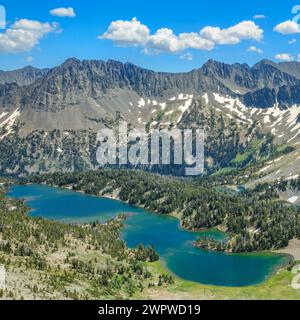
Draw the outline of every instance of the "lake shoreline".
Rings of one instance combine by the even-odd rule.
[[[289,245],[286,247],[278,250],[274,250],[273,252],[282,254],[286,254],[290,256],[293,256],[294,260],[299,261],[300,261],[300,239],[293,239],[289,241]]]
[[[299,249],[294,246],[289,243],[287,247],[276,250],[261,251],[257,251],[240,253],[238,254],[268,254],[268,253],[288,256],[294,260],[300,260],[300,239],[299,241]],[[87,193],[81,190],[74,190],[72,185],[61,186],[55,185],[49,185],[45,183],[40,184],[43,185],[58,188],[75,192],[99,198],[103,198],[118,201],[128,204],[130,202],[121,200],[119,196],[119,190],[115,190],[115,192],[111,193],[106,193],[102,195],[95,195]],[[173,212],[165,215],[167,216],[175,218],[179,221],[179,228],[184,231],[197,233],[198,232],[203,232],[209,230],[216,230],[224,233],[229,235],[226,230],[223,226],[217,226],[213,228],[205,228],[205,227],[197,229],[187,229],[183,227],[179,215],[181,213]],[[140,209],[146,210],[144,206],[138,205],[132,205]],[[230,254],[235,254],[237,253],[225,252],[223,253]],[[32,185],[32,183],[25,183],[25,185]],[[157,212],[152,212],[158,215],[162,215]],[[195,245],[197,247],[195,242],[194,246]]]
[[[145,263],[146,267],[157,277],[161,274],[170,274],[174,276],[175,283],[167,287],[145,288],[145,292],[141,295],[134,296],[134,299],[158,299],[162,300],[166,299],[195,300],[231,300],[235,299],[244,300],[264,300],[283,299],[300,300],[299,290],[298,292],[292,289],[290,284],[293,276],[295,276],[290,271],[285,268],[273,268],[273,272],[264,280],[254,285],[240,286],[227,286],[203,284],[195,281],[187,280],[169,271],[166,267],[164,261],[161,260],[153,263]],[[24,278],[20,272],[13,272],[10,270],[10,280],[14,277],[20,278],[23,281],[28,281],[28,283],[35,284],[31,278],[33,273],[22,273],[29,276]],[[29,216],[31,214],[27,211]]]
[[[202,234],[204,236],[220,238],[220,235],[212,233],[210,234],[211,229],[203,228],[199,230],[190,230],[184,229],[178,221],[178,216],[168,214],[162,215],[155,212],[151,212],[146,210],[140,206],[132,206],[132,212],[136,212],[136,210],[141,210],[153,217],[158,216],[166,218],[166,225],[164,221],[161,227],[162,228],[153,239],[153,232],[148,233],[147,229],[156,224],[157,222],[155,217],[152,223],[152,218],[139,218],[133,218],[134,220],[129,222],[129,226],[141,226],[145,224],[146,237],[145,239],[142,233],[132,233],[124,228],[125,234],[122,235],[122,239],[127,243],[130,248],[135,248],[139,243],[143,243],[145,245],[153,245],[156,249],[158,239],[166,232],[176,238],[179,238],[175,241],[171,241],[166,238],[166,244],[163,239],[159,243],[164,243],[163,247],[159,244],[157,248],[161,258],[160,264],[161,263],[166,271],[170,272],[177,277],[186,281],[191,281],[200,284],[200,283],[214,286],[237,287],[244,287],[256,285],[265,282],[273,274],[277,272],[279,268],[283,268],[288,263],[288,259],[284,259],[283,254],[269,252],[256,252],[236,254],[222,252],[224,253],[217,253],[213,251],[206,253],[199,249],[198,248],[192,249],[194,243],[197,235],[189,236],[187,234],[193,234],[197,232],[208,232],[208,235]],[[96,195],[92,195],[81,190],[74,190],[71,185],[63,186],[51,185],[43,183],[40,186],[49,187],[77,193],[82,195],[91,196],[100,200],[105,199],[113,200],[124,204],[129,205],[128,201],[123,201],[118,197],[118,193],[107,193]],[[239,270],[244,270],[248,275],[247,269],[252,275],[245,278],[241,275],[236,275],[230,281],[231,275],[229,278],[225,277],[221,279],[217,280],[213,274],[218,274],[219,266],[223,265],[222,269],[229,268],[227,272],[235,272],[230,265],[235,261],[240,264]],[[187,273],[187,267],[182,265],[182,263],[174,265],[177,258],[167,258],[167,263],[162,263],[166,256],[165,248],[169,248],[176,251],[181,250],[178,257],[188,266],[194,265],[190,273]],[[38,190],[39,184],[30,184],[23,184],[24,187],[30,186]],[[65,211],[58,208],[57,209],[59,219],[64,211],[68,215],[68,210]],[[125,212],[130,212],[130,208],[126,208],[122,209],[122,204],[120,208],[120,213]],[[178,231],[171,231],[175,228],[185,233],[186,235],[177,234]],[[42,194],[48,193],[52,194],[52,191],[45,189]],[[51,218],[51,213],[48,217],[46,213],[45,219],[57,219],[55,218]],[[220,263],[213,262],[215,258],[220,259]],[[106,210],[100,203],[100,205],[102,212]],[[255,265],[260,268],[253,273],[251,270],[256,270]],[[189,253],[190,250],[195,250],[195,253]],[[19,195],[20,199],[22,199],[22,191]],[[158,220],[159,226],[164,219],[162,221]],[[264,262],[264,255],[266,255],[266,261]],[[83,220],[80,224],[86,224]],[[150,235],[152,234],[152,238],[147,238]],[[215,231],[220,232],[216,227]],[[151,223],[148,228],[149,220]],[[174,218],[169,221],[168,218]],[[48,204],[44,205],[48,208]],[[133,215],[137,217],[141,215]],[[269,254],[271,258],[267,258]],[[257,280],[254,279],[257,275]],[[88,212],[86,212],[88,218]],[[192,256],[196,254],[194,258]],[[206,277],[206,272],[208,273]]]
[[[266,254],[270,253],[281,254],[289,257],[295,260],[300,260],[300,239],[299,242],[299,251],[296,252],[294,248],[290,248],[290,245],[284,248],[276,250],[261,251],[257,251],[240,253],[238,254]],[[197,229],[187,229],[183,227],[178,212],[174,212],[165,215],[175,218],[179,221],[179,228],[185,231],[190,232],[201,232],[209,230],[216,230],[224,233],[228,235],[225,227],[221,226],[217,226],[213,228],[205,228],[205,227]],[[113,193],[107,193],[103,195],[92,195],[93,196],[119,201],[129,204],[129,202],[121,200],[118,196],[119,192]],[[89,195],[91,195],[81,190],[73,190],[71,186],[67,187],[61,187],[61,188]],[[145,209],[143,206],[137,205],[133,205],[141,209]],[[225,252],[223,253],[230,254],[235,254],[237,253]],[[154,212],[155,214],[160,215],[160,213]],[[279,267],[279,269],[286,267],[284,265],[283,267]],[[59,186],[53,186],[59,188]],[[197,247],[195,242],[195,247]]]

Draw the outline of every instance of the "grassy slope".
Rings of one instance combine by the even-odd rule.
[[[213,299],[222,300],[234,300],[238,299],[247,300],[280,300],[284,299],[289,300],[300,300],[300,290],[296,290],[291,287],[291,281],[295,275],[290,271],[285,268],[280,270],[268,280],[261,284],[253,286],[243,287],[222,287],[198,284],[193,282],[186,281],[175,277],[175,284],[167,287],[156,290],[148,290],[147,294],[153,299],[159,298],[162,299],[192,299],[209,300]],[[159,262],[147,264],[152,273],[158,273],[162,274],[167,272]]]

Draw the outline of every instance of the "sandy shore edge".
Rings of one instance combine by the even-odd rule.
[[[300,239],[293,239],[289,241],[289,243],[288,247],[274,251],[274,252],[279,253],[289,254],[289,255],[293,256],[295,260],[300,261]]]

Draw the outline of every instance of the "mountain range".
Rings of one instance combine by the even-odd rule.
[[[206,168],[209,173],[230,167],[243,167],[274,155],[275,150],[289,146],[291,151],[261,173],[268,180],[274,180],[281,176],[297,176],[300,166],[298,154],[300,127],[300,62],[277,63],[267,60],[263,60],[251,67],[246,64],[227,64],[210,60],[200,68],[184,73],[174,73],[156,72],[138,67],[130,63],[123,63],[116,61],[79,60],[72,58],[67,60],[61,65],[51,69],[38,69],[30,67],[14,71],[0,71],[0,148],[1,154],[0,167],[3,173],[22,175],[37,172],[86,170],[95,168],[95,136],[100,127],[114,127],[120,118],[129,121],[133,126],[160,127],[202,126],[206,132]]]
[[[30,84],[32,83],[39,78],[45,75],[49,70],[48,68],[42,69],[35,68],[30,66],[28,66],[21,69],[10,71],[4,71],[0,70],[0,84],[13,83],[15,83],[21,86],[25,86]]]
[[[0,84],[15,83],[20,87],[26,86],[25,90],[19,89],[16,95],[23,106],[30,105],[33,109],[53,110],[62,109],[86,97],[91,98],[97,101],[108,95],[110,91],[123,89],[143,97],[154,98],[169,98],[179,93],[200,95],[209,92],[217,92],[221,94],[228,94],[234,97],[239,97],[246,105],[264,108],[272,107],[277,102],[281,108],[287,106],[291,103],[299,103],[298,91],[300,83],[300,63],[294,62],[277,64],[267,60],[262,60],[251,68],[246,64],[236,64],[230,65],[210,60],[200,68],[186,73],[167,73],[155,72],[138,67],[130,63],[122,63],[112,60],[106,61],[82,61],[72,58],[65,61],[62,65],[52,69],[37,69],[30,67],[14,71],[0,72]]]

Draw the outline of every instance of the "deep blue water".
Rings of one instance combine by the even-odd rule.
[[[184,279],[206,284],[229,286],[245,286],[259,283],[265,280],[276,269],[286,263],[286,257],[274,254],[229,254],[204,251],[193,246],[193,242],[200,236],[210,236],[221,241],[227,238],[224,234],[215,230],[200,232],[190,232],[180,229],[178,219],[167,216],[156,215],[139,208],[114,200],[95,197],[62,189],[39,185],[28,185],[24,186],[13,186],[7,195],[19,199],[25,199],[26,203],[32,208],[31,215],[66,222],[78,223],[89,222],[97,220],[103,222],[121,213],[129,214],[122,232],[122,237],[131,248],[139,244],[152,245],[159,254],[164,265],[174,274]]]

